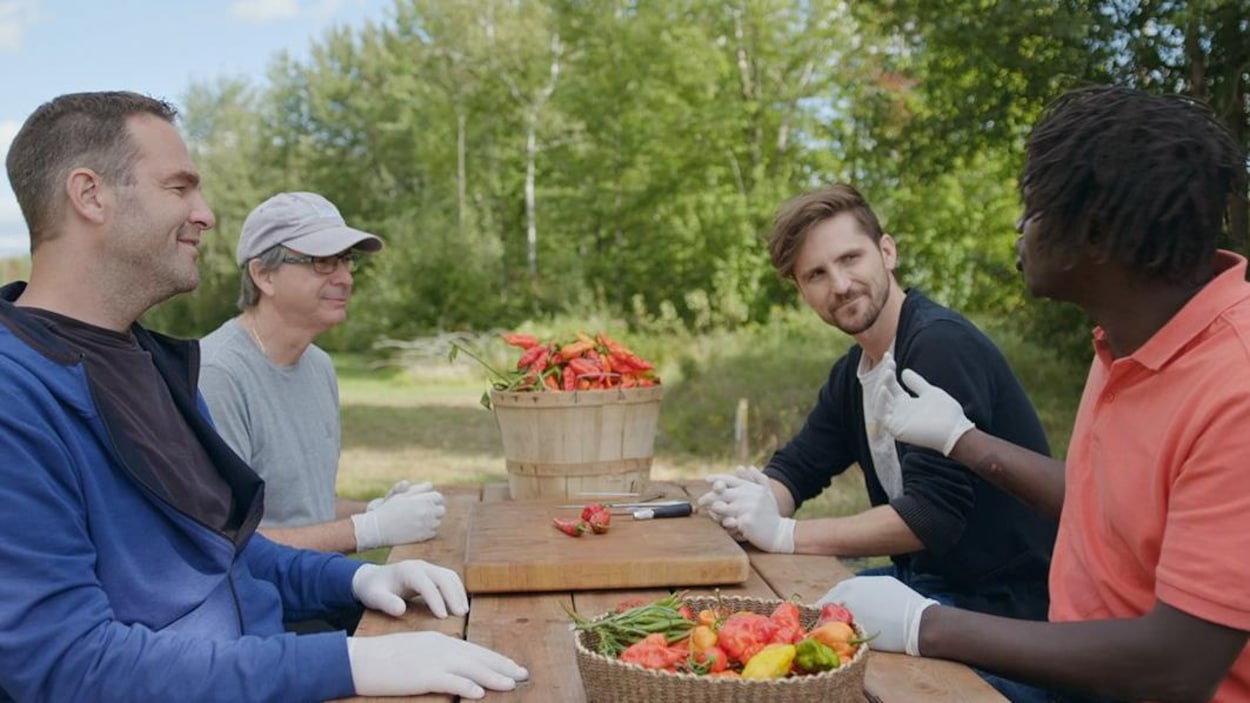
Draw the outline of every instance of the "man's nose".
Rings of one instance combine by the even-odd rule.
[[[830,275],[830,279],[835,293],[840,296],[844,295],[850,291],[852,287],[852,278],[848,273],[835,270]]]
[[[354,279],[351,269],[351,262],[345,259],[338,259],[334,269],[330,274],[332,279],[337,283],[345,284],[350,286]]]
[[[196,199],[189,217],[190,221],[202,230],[207,230],[215,227],[216,221],[215,216],[206,200],[200,195]]]

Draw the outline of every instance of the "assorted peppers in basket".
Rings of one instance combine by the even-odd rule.
[[[616,613],[591,621],[570,611],[578,630],[592,631],[597,637],[598,653],[650,669],[722,677],[739,677],[745,679],[771,679],[814,674],[839,668],[854,657],[865,639],[858,637],[851,612],[839,604],[824,605],[813,628],[804,629],[798,607],[790,601],[779,603],[769,616],[745,611],[729,613],[718,607],[692,614],[678,593],[652,603],[620,608]]]

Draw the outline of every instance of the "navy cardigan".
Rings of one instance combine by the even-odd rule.
[[[834,477],[858,462],[864,473],[870,501],[875,506],[890,504],[925,546],[924,551],[892,556],[895,565],[915,575],[939,577],[945,591],[973,597],[967,606],[1004,589],[1033,594],[1044,602],[976,608],[1019,617],[1044,617],[1047,576],[1057,525],[941,453],[898,442],[904,494],[890,501],[878,480],[867,440],[861,387],[856,374],[863,350],[857,345],[835,363],[802,430],[771,458],[764,472],[788,487],[797,505],[820,494]],[[894,351],[899,371],[910,367],[961,402],[966,415],[983,431],[1041,453],[1049,454],[1045,434],[1036,413],[1019,382],[996,346],[966,318],[937,304],[915,289],[908,291],[902,306]]]

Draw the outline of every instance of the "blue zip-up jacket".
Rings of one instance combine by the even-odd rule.
[[[236,537],[200,523],[173,506],[138,449],[115,429],[115,409],[98,403],[80,355],[12,303],[26,286],[16,283],[0,288],[0,543],[0,700],[35,701],[316,701],[354,694],[344,632],[297,636],[283,632],[282,620],[355,605],[350,582],[361,563],[344,557],[283,547],[254,532],[262,511],[263,481],[216,435],[197,390],[198,345],[153,334],[136,325],[131,329],[168,385],[175,402],[234,494]]]

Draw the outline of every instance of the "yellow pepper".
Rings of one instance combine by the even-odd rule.
[[[796,647],[792,644],[770,644],[752,657],[745,666],[742,672],[742,679],[772,679],[786,676],[796,655]]]

